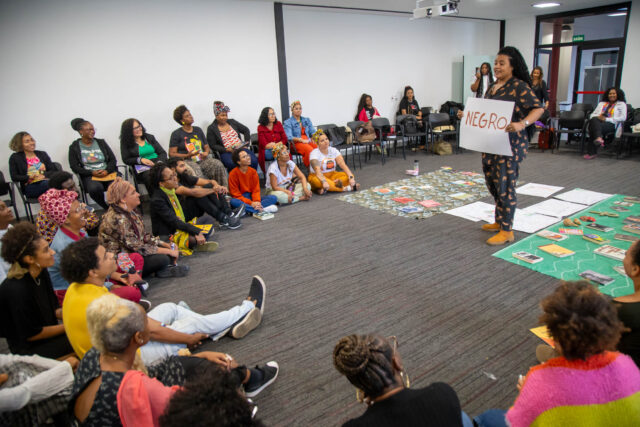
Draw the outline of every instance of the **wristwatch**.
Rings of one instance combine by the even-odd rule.
[[[525,127],[528,127],[530,124],[530,122],[526,120],[523,120],[523,122],[525,125]]]

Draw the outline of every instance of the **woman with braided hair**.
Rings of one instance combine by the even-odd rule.
[[[333,357],[334,367],[356,387],[358,400],[367,404],[368,408],[360,417],[347,421],[343,426],[416,426],[421,425],[454,426],[471,425],[471,421],[461,410],[458,398],[454,390],[447,384],[438,382],[421,389],[409,389],[409,378],[404,372],[402,360],[397,350],[397,337],[385,338],[379,335],[370,334],[366,335],[351,335],[341,338],[334,348]]]
[[[357,191],[361,185],[355,181],[355,177],[345,162],[343,157],[337,149],[331,146],[327,135],[320,129],[313,134],[312,139],[318,145],[310,154],[311,171],[308,180],[311,186],[311,189],[319,194],[323,194],[327,192]],[[336,171],[337,165],[341,168],[342,172]]]

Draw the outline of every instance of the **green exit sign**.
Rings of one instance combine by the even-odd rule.
[[[572,40],[574,42],[580,42],[584,41],[584,35],[573,35]]]

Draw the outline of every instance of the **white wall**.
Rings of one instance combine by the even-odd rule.
[[[622,73],[621,87],[626,96],[627,102],[631,104],[636,108],[640,108],[640,80],[638,77],[638,72],[640,69],[640,50],[636,44],[640,38],[640,0],[633,0],[632,4],[626,45],[625,50],[625,58]]]
[[[192,111],[197,124],[205,129],[213,119],[212,104],[214,99],[221,99],[232,108],[230,115],[255,130],[260,109],[268,104],[279,109],[279,96],[273,4],[268,2],[207,0],[108,0],[21,0],[0,3],[0,51],[3,59],[0,77],[0,158],[5,159],[0,165],[8,179],[8,140],[18,131],[27,130],[36,139],[38,148],[46,150],[54,160],[67,165],[67,146],[77,135],[68,124],[75,117],[82,117],[92,122],[97,129],[96,137],[105,138],[119,158],[119,128],[124,119],[136,116],[166,149],[171,131],[178,126],[172,119],[173,108],[184,103]]]
[[[535,38],[535,33],[536,19],[534,15],[529,17],[517,18],[506,20],[505,25],[505,45],[516,47],[521,53],[526,62],[529,69],[533,67],[534,60]]]
[[[374,104],[381,114],[393,120],[405,85],[413,86],[419,106],[439,106],[452,97],[452,70],[454,62],[462,62],[462,55],[497,52],[499,44],[499,22],[430,19],[410,21],[408,17],[400,15],[356,13],[290,6],[284,6],[285,37],[290,100],[301,100],[303,107],[303,115],[310,117],[314,124],[331,123],[342,125],[354,118],[359,98],[363,92],[372,95]]]

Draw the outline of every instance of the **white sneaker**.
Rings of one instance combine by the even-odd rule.
[[[269,205],[271,206],[264,207],[263,210],[270,213],[276,213],[278,211],[278,207],[275,205]]]

